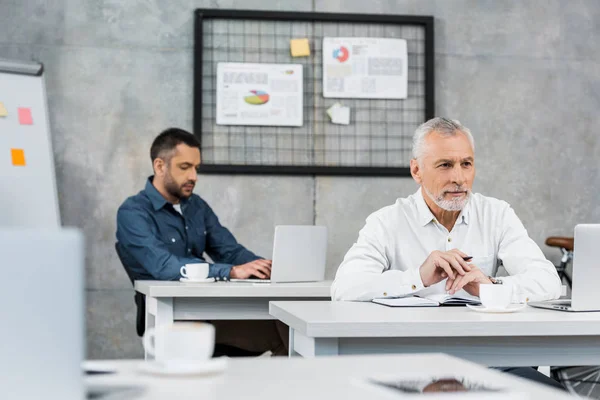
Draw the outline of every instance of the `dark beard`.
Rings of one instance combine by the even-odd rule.
[[[169,178],[165,181],[164,186],[165,184],[165,190],[172,196],[178,199],[185,199],[191,196],[185,195],[182,191],[182,186],[178,186],[176,182],[175,182],[170,178]],[[190,183],[191,182],[187,182],[183,185]]]

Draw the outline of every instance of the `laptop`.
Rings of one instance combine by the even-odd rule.
[[[231,282],[281,283],[286,282],[308,282],[323,281],[325,276],[327,245],[327,230],[326,226],[282,225],[275,227],[271,273],[271,279],[231,279]]]
[[[3,306],[0,334],[0,386],[3,395],[22,400],[37,399],[85,399],[85,392],[81,363],[84,357],[84,247],[82,235],[75,229],[13,228],[0,228],[0,252],[5,272],[0,282],[0,299]]]
[[[572,312],[595,311],[600,311],[600,290],[598,290],[598,282],[600,282],[600,263],[597,257],[597,250],[600,245],[600,224],[580,224],[575,227],[574,238],[575,248],[573,261],[572,292],[571,299],[566,299],[538,302],[531,302],[527,303],[532,307]]]

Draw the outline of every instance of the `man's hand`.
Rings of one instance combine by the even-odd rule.
[[[251,277],[256,277],[262,279],[266,279],[270,278],[271,274],[271,267],[272,261],[270,260],[260,259],[245,264],[232,267],[230,274],[230,278],[239,279],[247,279]]]
[[[459,276],[464,276],[467,272],[471,271],[471,267],[463,258],[469,256],[457,249],[455,249],[445,252],[433,251],[427,258],[421,266],[419,270],[422,282],[426,288],[447,278],[453,281]]]
[[[454,280],[448,279],[446,286],[446,290],[452,295],[458,291],[463,289],[471,295],[479,297],[479,284],[492,284],[491,280],[476,266],[471,264],[471,271],[461,276],[457,276]]]

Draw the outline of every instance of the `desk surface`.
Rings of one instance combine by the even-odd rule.
[[[270,305],[270,314],[304,335],[311,337],[459,337],[486,336],[571,336],[600,335],[600,312],[572,313],[538,309],[527,307],[523,310],[515,313],[499,314],[489,314],[479,313],[464,307],[389,307],[368,302],[298,301],[272,301]]]
[[[500,388],[508,388],[513,392],[526,393],[529,398],[550,400],[571,398],[565,393],[525,380],[491,370],[476,364],[442,354],[414,355],[397,355],[322,357],[312,359],[290,358],[271,358],[229,359],[227,369],[219,375],[169,378],[145,375],[136,371],[140,361],[102,361],[107,366],[116,366],[119,372],[115,375],[99,375],[86,377],[86,383],[94,388],[136,385],[144,387],[139,396],[129,396],[130,399],[148,400],[172,398],[202,400],[224,399],[299,400],[328,398],[333,399],[355,400],[399,398],[395,395],[364,384],[366,378],[385,375],[403,379],[428,376],[451,376],[457,371],[471,379]],[[479,398],[480,394],[474,393],[475,397],[465,398]],[[510,393],[510,398],[519,398]]]
[[[290,298],[305,297],[330,298],[330,288],[332,281],[311,282],[303,283],[270,283],[232,282],[220,281],[212,283],[185,283],[169,281],[135,281],[135,290],[151,297],[270,297]]]

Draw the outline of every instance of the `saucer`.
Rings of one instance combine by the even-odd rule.
[[[112,374],[118,372],[118,367],[113,363],[107,361],[85,360],[80,364],[84,372],[89,375],[100,374]]]
[[[511,304],[505,308],[487,308],[482,305],[473,305],[467,304],[466,306],[471,309],[478,312],[489,313],[510,313],[519,311],[525,308],[528,304]]]
[[[138,369],[141,372],[153,375],[174,376],[204,375],[215,374],[224,371],[227,366],[227,357],[220,357],[216,358],[212,358],[205,361],[191,364],[189,363],[178,365],[173,363],[167,364],[155,361],[144,361],[139,364]]]
[[[179,281],[183,283],[210,283],[215,282],[215,278],[213,278],[197,279],[199,280],[182,277]]]

